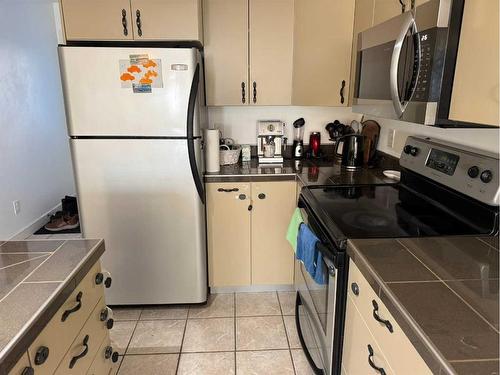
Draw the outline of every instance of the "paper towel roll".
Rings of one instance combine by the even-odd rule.
[[[205,160],[206,172],[216,172],[220,171],[219,158],[219,142],[220,134],[219,129],[205,129]]]

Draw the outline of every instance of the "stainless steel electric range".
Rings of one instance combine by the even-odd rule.
[[[321,253],[323,261],[320,266],[329,282],[318,285],[301,264],[297,262],[295,284],[297,292],[296,307],[296,322],[300,340],[307,357],[315,373],[325,375],[340,374],[347,287],[348,265],[346,250],[348,239],[391,238],[469,235],[498,235],[499,205],[499,156],[456,145],[426,138],[409,137],[399,160],[402,168],[401,181],[397,184],[314,186],[306,187],[301,192],[298,203],[305,221],[320,239],[316,249]]]

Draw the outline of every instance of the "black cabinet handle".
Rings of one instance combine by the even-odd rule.
[[[253,206],[251,203],[248,207],[248,211],[252,211],[253,207]]]
[[[81,291],[77,294],[76,299],[77,304],[72,308],[65,311],[64,312],[61,318],[62,323],[63,322],[73,313],[77,311],[81,308],[82,304],[81,300],[83,295],[83,294]]]
[[[224,192],[228,193],[233,192],[237,192],[240,190],[237,188],[226,189],[222,188],[218,188],[218,192]]]
[[[260,193],[259,195],[258,193],[258,198],[262,200],[266,198],[266,195],[264,193]]]
[[[73,357],[70,362],[69,367],[71,369],[73,368],[78,360],[86,356],[88,352],[88,345],[89,335],[86,335],[83,340],[82,344],[84,348],[84,350],[79,354],[78,355]]]
[[[253,83],[253,103],[256,103],[257,101],[257,85],[255,81]]]
[[[354,294],[354,295],[358,296],[360,291],[359,288],[358,284],[356,283],[352,283],[351,285],[351,289]]]
[[[104,284],[105,288],[110,288],[112,283],[112,279],[111,277],[107,277],[104,281]]]
[[[112,329],[114,325],[114,320],[113,318],[109,318],[109,310],[106,306],[106,308],[103,308],[100,313],[100,321],[105,322],[106,322],[106,325],[107,329]]]
[[[119,356],[118,352],[112,350],[114,349],[110,346],[107,346],[105,349],[105,359],[112,359],[110,360],[114,363],[118,362]]]
[[[241,87],[242,93],[241,91],[242,97],[242,99],[241,100],[243,104],[244,102],[245,104],[246,100],[245,83],[243,82],[241,83]]]
[[[340,94],[340,100],[341,104],[343,104],[345,100],[344,97],[344,91],[346,83],[345,79],[344,81],[343,79],[341,83]]]
[[[21,375],[34,375],[34,369],[31,367],[25,367],[22,372]]]
[[[42,365],[47,359],[49,355],[49,348],[45,346],[41,346],[36,350],[34,361],[35,365]]]
[[[237,197],[241,200],[245,200],[246,199],[246,195],[245,194],[241,194]]]
[[[377,302],[374,300],[372,300],[373,310],[373,316],[375,320],[385,325],[389,331],[389,332],[393,333],[393,327],[390,321],[382,319],[378,314],[378,310],[379,308]]]
[[[121,20],[123,28],[123,33],[126,37],[128,35],[127,20],[127,13],[125,9],[122,9],[122,18]]]
[[[136,10],[136,21],[138,36],[142,37],[142,29],[141,14],[140,10]]]
[[[102,284],[104,280],[104,276],[102,272],[101,274],[100,272],[96,274],[95,279],[95,284],[98,285]]]
[[[386,375],[386,374],[385,370],[381,367],[377,367],[374,363],[372,359],[374,354],[372,347],[368,343],[368,352],[369,350],[368,362],[369,364],[372,368],[380,373],[380,375]]]

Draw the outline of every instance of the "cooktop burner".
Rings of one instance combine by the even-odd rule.
[[[392,185],[367,185],[327,187],[323,186],[312,186],[307,189],[307,193],[303,194],[308,202],[313,201],[316,206],[314,211],[320,215],[325,215],[335,228],[336,237],[351,238],[397,238],[425,236],[491,234],[492,228],[476,220],[472,222],[454,213],[442,206],[437,202],[432,202],[416,194],[399,184]]]

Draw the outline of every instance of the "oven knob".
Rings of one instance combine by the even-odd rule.
[[[412,147],[411,145],[406,145],[403,150],[405,154],[410,154]]]
[[[418,152],[419,154],[419,149],[416,147],[412,147],[410,151],[410,154],[413,156],[417,156]]]
[[[492,179],[493,175],[491,171],[490,170],[486,170],[482,172],[480,176],[481,181],[485,183],[489,183]]]
[[[479,173],[479,168],[477,166],[473,166],[469,168],[467,173],[469,177],[474,178],[478,177]]]

